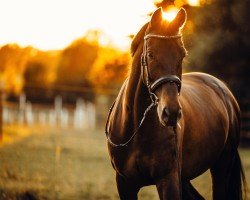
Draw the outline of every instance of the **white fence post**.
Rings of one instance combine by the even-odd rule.
[[[21,125],[23,125],[24,121],[24,115],[26,100],[26,95],[22,93],[19,98],[19,106],[18,119],[18,123]]]
[[[54,127],[58,127],[67,128],[71,126],[76,129],[87,129],[89,128],[94,129],[96,126],[96,105],[90,102],[86,102],[82,99],[77,99],[75,108],[72,113],[71,108],[63,107],[62,96],[57,96],[54,101],[54,108],[52,108],[41,106],[36,107],[30,103],[32,102],[26,102],[26,98],[25,94],[22,94],[19,99],[18,107],[14,105],[8,106],[3,106],[3,117],[4,123],[9,124],[17,123],[21,125],[26,124],[29,126],[32,125],[46,125]]]
[[[62,109],[60,119],[61,120],[60,123],[61,127],[65,128],[68,127],[68,118],[69,120],[68,114],[68,110],[66,109]]]
[[[62,106],[62,98],[61,96],[57,96],[55,99],[55,113],[56,123],[57,125],[61,125],[61,120]]]
[[[96,124],[96,113],[94,104],[90,103],[88,103],[87,106],[87,113],[89,114],[88,116],[88,120],[89,128],[90,128],[94,129]]]
[[[57,121],[56,122],[56,117],[55,110],[51,109],[49,111],[49,125],[53,127],[55,126]]]
[[[32,104],[29,102],[27,102],[25,108],[25,118],[28,125],[33,125],[34,121],[34,117],[32,108]]]
[[[76,107],[74,111],[74,115],[73,120],[74,128],[79,129],[85,128],[87,124],[86,123],[85,117],[86,119],[85,105],[84,101],[81,99],[77,99],[76,103]]]

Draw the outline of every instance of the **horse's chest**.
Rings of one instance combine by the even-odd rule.
[[[113,157],[113,163],[116,170],[119,173],[128,177],[139,177],[137,176],[144,177],[150,179],[156,179],[157,177],[161,177],[169,173],[173,166],[174,161],[176,154],[175,145],[173,139],[175,138],[168,138],[164,143],[164,137],[163,140],[157,141],[153,140],[149,141],[141,141],[135,144],[132,149],[128,150],[123,150],[122,155],[124,156]]]
[[[162,148],[160,144],[158,147],[151,148],[150,147],[151,151],[142,151],[138,154],[137,161],[136,159],[139,172],[153,178],[161,177],[169,173],[173,166],[174,159],[176,155],[175,149],[163,147]]]

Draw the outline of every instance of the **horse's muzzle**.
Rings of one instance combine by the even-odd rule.
[[[180,108],[175,111],[172,111],[172,112],[166,107],[165,107],[162,112],[161,118],[160,120],[162,125],[165,126],[169,126],[174,127],[178,124],[177,123],[181,117],[181,113],[182,113]]]

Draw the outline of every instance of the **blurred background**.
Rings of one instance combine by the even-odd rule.
[[[0,0],[0,157],[0,199],[118,199],[115,183],[115,174],[109,161],[104,132],[104,126],[109,108],[116,96],[122,83],[128,75],[131,61],[130,52],[130,44],[134,35],[150,18],[150,14],[158,7],[163,7],[165,11],[173,11],[177,8],[184,7],[188,15],[188,19],[183,31],[183,38],[188,54],[183,63],[183,72],[198,71],[207,72],[223,80],[232,90],[240,105],[242,112],[242,136],[240,152],[245,169],[248,182],[250,182],[250,123],[250,23],[249,0],[135,0],[108,0],[104,1],[70,0]],[[211,180],[209,172],[192,182],[206,199],[211,199]],[[139,192],[140,199],[158,199],[155,187],[148,187]]]

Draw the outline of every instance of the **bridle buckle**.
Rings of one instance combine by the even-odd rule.
[[[159,99],[156,94],[150,91],[150,95],[151,101],[152,101],[154,105],[158,105],[159,101]]]

